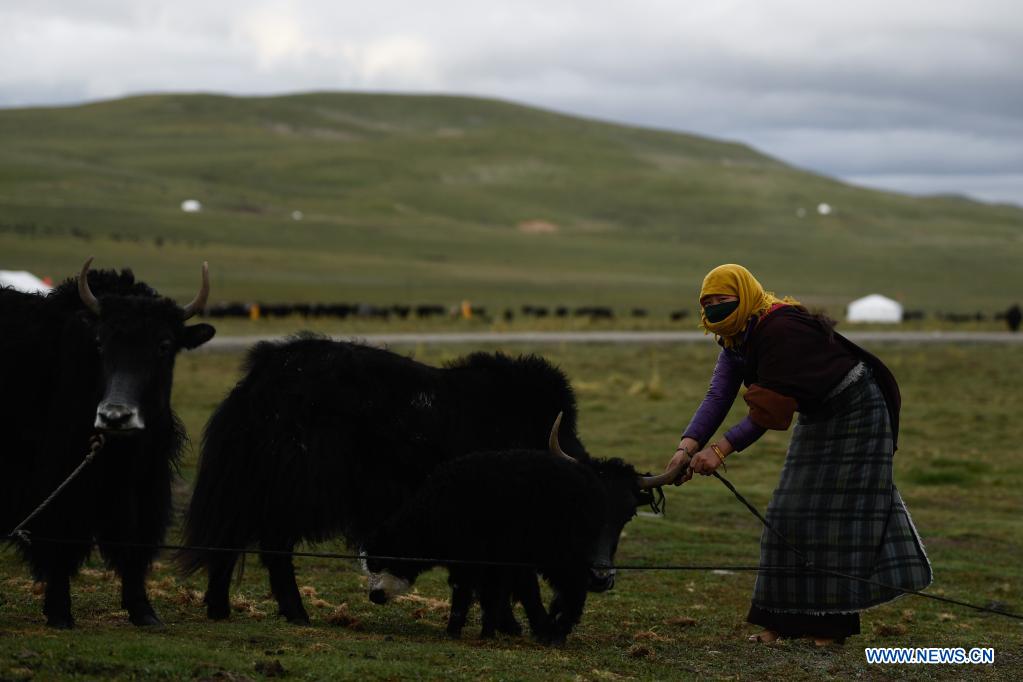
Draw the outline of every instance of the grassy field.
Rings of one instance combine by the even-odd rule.
[[[491,100],[451,97],[317,93],[284,97],[236,98],[207,95],[145,96],[68,108],[0,110],[0,266],[62,278],[76,272],[86,255],[97,255],[97,267],[131,265],[140,276],[171,295],[186,297],[194,291],[200,260],[211,262],[214,300],[416,302],[456,303],[464,299],[493,308],[531,303],[649,308],[659,321],[673,308],[691,306],[702,274],[722,261],[746,263],[771,288],[839,314],[851,299],[876,291],[899,299],[915,310],[993,313],[1021,297],[1018,269],[1023,259],[1023,209],[981,204],[957,198],[916,198],[858,188],[797,169],[738,144],[601,123]],[[185,215],[178,206],[188,197],[203,201],[203,212]],[[834,207],[830,216],[815,211],[822,201]]]
[[[298,630],[277,619],[263,569],[252,558],[234,598],[235,613],[229,623],[207,623],[200,600],[201,580],[180,578],[164,563],[153,573],[151,595],[168,628],[155,632],[138,631],[117,608],[117,582],[94,561],[73,585],[78,629],[57,633],[43,627],[39,600],[24,570],[7,550],[0,555],[0,679],[96,678],[246,680],[285,674],[292,679],[545,679],[590,680],[695,678],[734,679],[961,679],[964,675],[1017,680],[1023,661],[1023,625],[911,596],[863,614],[863,634],[841,648],[818,650],[803,640],[758,647],[743,640],[754,629],[743,622],[754,577],[745,573],[627,571],[612,592],[591,596],[583,621],[564,649],[550,650],[518,638],[478,641],[471,625],[461,642],[444,638],[446,587],[441,570],[425,575],[410,599],[382,608],[366,599],[364,579],[353,563],[300,558],[297,571],[314,624]],[[1023,519],[1020,514],[1023,483],[1023,425],[1018,416],[1018,383],[1023,367],[1018,349],[1007,347],[918,346],[874,346],[899,377],[904,395],[903,427],[895,477],[920,529],[935,570],[934,593],[1023,612]],[[622,456],[649,470],[659,470],[672,451],[679,432],[702,396],[715,354],[709,345],[543,348],[572,378],[580,401],[580,431],[593,454]],[[628,564],[756,564],[758,557],[759,524],[716,480],[700,479],[668,491],[665,517],[640,516],[627,529],[617,559]],[[194,441],[211,410],[237,378],[240,356],[197,352],[179,359],[174,401]],[[865,665],[863,646],[994,646],[996,665],[967,669],[950,666],[882,667]],[[731,459],[727,476],[759,508],[765,508],[785,455],[786,434],[771,433],[752,449]],[[435,364],[465,349],[415,348],[416,357]],[[186,482],[194,474],[193,452],[182,470]],[[324,544],[320,549],[344,551],[342,544]]]

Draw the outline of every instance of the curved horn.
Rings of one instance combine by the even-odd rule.
[[[551,453],[574,463],[577,461],[561,449],[558,438],[558,434],[563,414],[562,412],[559,412],[552,427],[549,437],[549,449]]]
[[[86,307],[96,315],[100,315],[100,305],[98,300],[92,292],[89,286],[87,276],[94,257],[90,257],[84,264],[78,278],[78,288],[80,299]]]
[[[200,289],[194,300],[182,308],[184,319],[187,320],[205,308],[210,291],[209,277],[208,272],[208,262],[204,261],[202,267],[202,284]]]
[[[639,489],[644,490],[659,487],[669,484],[678,478],[684,471],[685,464],[682,463],[658,475],[650,476],[642,476],[638,477]]]

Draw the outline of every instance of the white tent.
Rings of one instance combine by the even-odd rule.
[[[34,275],[26,271],[14,271],[0,270],[0,286],[5,287],[12,287],[19,291],[31,293],[39,292],[44,294],[49,292],[52,288]]]
[[[903,306],[898,302],[878,294],[872,294],[849,303],[847,307],[847,322],[900,323],[903,318]]]

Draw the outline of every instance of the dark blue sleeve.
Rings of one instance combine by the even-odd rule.
[[[712,376],[709,388],[702,403],[683,432],[683,436],[695,439],[701,446],[705,445],[721,425],[731,408],[742,384],[744,364],[743,358],[736,353],[722,349],[718,357]]]
[[[741,451],[750,446],[765,433],[767,429],[758,425],[747,415],[744,419],[727,431],[724,435],[725,439],[730,443],[735,451]]]

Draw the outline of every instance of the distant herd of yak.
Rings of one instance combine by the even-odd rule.
[[[466,316],[461,306],[446,306],[437,304],[395,305],[385,306],[363,303],[263,303],[225,302],[210,305],[203,315],[210,318],[251,318],[255,316],[277,318],[298,317],[302,318],[373,319],[378,320],[407,319],[456,318]],[[609,306],[593,305],[575,307],[526,304],[516,308],[507,307],[500,311],[492,311],[480,306],[471,306],[471,317],[487,321],[494,319],[495,315],[508,323],[519,317],[536,319],[555,318],[573,318],[595,320],[611,320],[619,318],[618,312]],[[1014,314],[1012,309],[989,314],[979,311],[971,313],[937,312],[932,316],[937,320],[956,324],[994,320],[1012,323]],[[651,318],[651,312],[648,308],[636,307],[627,310],[623,316],[636,319]],[[676,309],[667,314],[670,321],[677,322],[688,319],[692,313],[687,309]],[[905,310],[902,321],[924,320],[927,316],[923,310]]]

